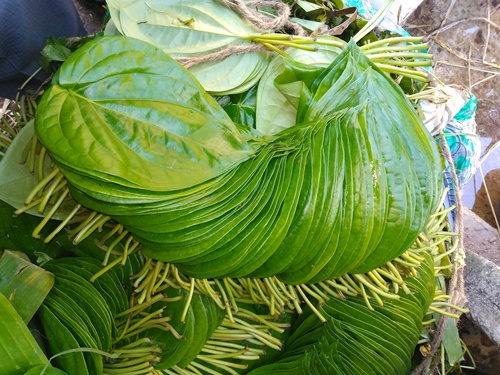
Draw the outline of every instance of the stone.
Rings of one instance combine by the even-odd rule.
[[[484,332],[490,339],[498,345],[500,345],[500,267],[479,255],[471,251],[467,251],[466,256],[466,264],[464,276],[465,286],[465,292],[468,299],[468,307],[470,311],[470,317]]]

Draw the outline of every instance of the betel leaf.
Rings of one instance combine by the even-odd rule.
[[[7,297],[9,301],[17,311],[27,325],[37,310],[53,286],[54,278],[52,274],[37,266],[20,256],[21,253],[10,251],[5,251],[0,259],[0,292]]]
[[[26,149],[30,147],[34,134],[34,121],[32,120],[26,124],[14,138],[5,155],[0,161],[0,200],[18,209],[24,206],[24,201],[29,194],[39,182],[38,177],[38,173],[33,173],[30,169],[30,161],[24,161],[24,156]],[[53,215],[53,219],[62,219],[73,209],[75,202],[71,199],[66,199],[57,212]],[[51,208],[46,208],[43,212],[39,212],[36,208],[32,208],[26,211],[32,215],[41,216],[45,216]],[[44,159],[43,168],[46,175],[51,171],[51,159],[48,157]],[[39,155],[35,155],[33,159],[35,165],[39,165]],[[2,214],[6,211],[1,211]]]
[[[251,129],[255,128],[256,104],[256,98],[257,86],[255,86],[244,93],[221,97],[218,101],[231,118],[233,122],[243,125]]]
[[[251,36],[262,32],[222,3],[215,1],[163,1],[155,0],[146,2],[140,1],[112,1],[108,2],[112,22],[108,25],[106,35],[114,35],[117,31],[124,35],[146,41],[156,46],[175,58],[190,58],[203,55],[203,63],[189,63],[190,70],[205,89],[212,94],[220,95],[244,92],[257,83],[268,63],[269,52],[261,51],[240,54],[234,53],[221,55],[210,58],[204,55],[211,53],[217,53],[231,45],[252,47]]]
[[[281,56],[277,56],[272,61],[258,86],[256,113],[256,122],[257,130],[264,134],[273,135],[292,126],[296,125],[296,114],[299,101],[304,98],[309,90],[308,87],[323,69],[312,65],[303,64],[291,59]]]
[[[285,343],[284,349],[277,361],[251,371],[250,375],[270,374],[270,373],[302,375],[332,374],[339,375],[364,374],[379,375],[407,375],[411,369],[411,360],[422,329],[422,321],[434,297],[434,273],[433,260],[430,255],[426,255],[417,278],[407,277],[405,281],[411,293],[407,294],[401,291],[399,300],[383,298],[383,306],[375,306],[370,310],[361,296],[347,298],[347,300],[332,299],[319,306],[319,310],[326,319],[326,323],[321,322],[311,310],[306,310],[294,325],[292,334]]]
[[[273,58],[263,75],[259,83],[258,88],[256,108],[256,128],[263,134],[272,135],[297,124],[297,105],[292,98],[296,100],[304,93],[304,89],[337,57],[342,49],[332,46],[322,45],[315,51],[310,51],[290,48],[285,51],[289,57],[277,56]],[[320,39],[329,37],[318,37]]]
[[[90,375],[88,371],[83,352],[78,350],[81,346],[71,332],[48,307],[42,305],[38,313],[42,325],[45,333],[45,338],[48,344],[49,350],[56,355],[64,352],[64,354],[59,355],[54,359],[54,363],[61,369],[72,375]]]
[[[129,297],[128,292],[121,283],[116,271],[122,271],[123,267],[117,267],[110,270],[100,276],[92,284],[100,293],[105,299],[110,309],[113,316],[127,309],[129,302]],[[61,258],[52,260],[49,265],[50,267],[59,266],[65,268],[69,272],[73,272],[79,275],[88,281],[97,273],[102,270],[102,264],[97,259],[90,257],[73,257],[69,258]]]
[[[22,375],[33,367],[39,365],[46,365],[48,361],[42,350],[36,342],[23,320],[5,296],[0,292],[0,353],[0,373],[7,375]]]
[[[160,308],[165,308],[163,315],[170,317],[169,323],[176,334],[170,330],[166,330],[160,327],[153,327],[139,333],[139,337],[148,337],[154,344],[159,346],[163,350],[159,356],[161,360],[154,364],[157,369],[166,369],[184,363],[184,365],[188,364],[198,355],[205,343],[224,318],[225,311],[215,304],[214,300],[207,296],[195,293],[189,303],[189,307],[186,311],[185,320],[181,321],[186,304],[186,300],[188,292],[182,289],[173,288],[169,288],[164,291],[170,298],[183,297],[179,300],[170,302],[159,302],[154,304],[151,310],[155,311]]]
[[[225,58],[199,64],[190,67],[189,69],[204,88],[208,92],[213,95],[226,95],[242,93],[257,84],[268,65],[268,61],[270,58],[270,53],[263,51],[258,52],[252,52],[241,54],[235,54]]]
[[[157,46],[174,57],[185,56],[198,56],[213,52],[232,44],[244,44],[249,45],[251,42],[249,37],[262,32],[242,17],[218,1],[180,0],[172,0],[168,1],[160,0],[141,1],[131,0],[109,0],[107,5],[114,23],[121,34],[149,42]]]
[[[90,176],[94,181],[115,181],[127,188],[135,188],[146,191],[165,191],[183,189],[220,175],[232,166],[248,158],[252,154],[252,149],[216,101],[205,92],[191,74],[156,48],[131,38],[119,37],[106,37],[86,48],[76,51],[54,77],[51,87],[44,96],[41,103],[45,110],[37,112],[36,129],[40,141],[49,148],[51,156],[65,174]],[[102,194],[111,193],[103,187]]]
[[[0,161],[0,200],[8,203],[15,208],[19,208],[24,205],[24,201],[30,192],[38,183],[36,174],[32,173],[29,168],[29,163],[22,161],[23,152],[29,145],[34,134],[34,121],[31,121],[24,126],[14,139],[12,144],[8,149],[5,155]],[[47,171],[50,167],[50,160],[48,159],[44,166]],[[31,212],[37,214],[36,209]],[[38,216],[43,216],[39,212]]]
[[[232,122],[217,102],[207,98],[194,115],[186,117],[184,109],[191,108],[206,95],[189,73],[164,53],[141,41],[124,37],[106,37],[86,45],[67,60],[38,107],[36,127],[42,142],[67,179],[72,197],[85,207],[109,216],[122,225],[142,243],[141,251],[152,258],[173,263],[186,275],[201,278],[278,276],[281,280],[291,284],[324,281],[350,272],[365,273],[401,255],[423,230],[441,195],[439,156],[435,142],[422,125],[411,104],[388,76],[373,65],[353,42],[326,69],[310,70],[303,67],[293,72],[304,84],[287,92],[288,101],[297,108],[297,121],[303,121],[272,136],[258,136]],[[207,142],[215,146],[207,150]]]
[[[39,365],[41,366],[36,366],[32,368],[25,373],[24,375],[39,375],[43,373],[45,375],[70,375],[67,373],[57,368],[51,366],[43,365]]]

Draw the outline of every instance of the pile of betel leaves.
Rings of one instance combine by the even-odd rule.
[[[0,374],[183,374],[410,374],[425,356],[439,315],[447,304],[446,283],[455,246],[442,199],[442,162],[435,139],[424,129],[415,107],[427,86],[425,67],[431,63],[421,39],[372,30],[391,2],[386,0],[380,13],[370,23],[359,18],[355,8],[344,8],[341,1],[107,0],[110,18],[103,33],[81,40],[51,40],[43,53],[47,68],[62,60],[51,82],[37,96],[20,98],[12,119],[2,119],[0,174],[0,293]],[[460,361],[463,352],[451,317],[443,350],[448,368]]]

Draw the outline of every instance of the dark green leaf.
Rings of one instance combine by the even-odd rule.
[[[79,351],[80,345],[71,332],[48,307],[42,305],[38,313],[45,332],[45,337],[51,352],[54,356],[67,350],[78,349],[72,352],[59,355],[53,360],[57,365],[57,367],[72,375],[90,375],[88,371],[86,362],[83,353]]]

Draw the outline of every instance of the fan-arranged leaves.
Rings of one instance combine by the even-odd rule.
[[[199,353],[216,328],[220,325],[225,314],[225,311],[218,307],[213,300],[206,296],[198,294],[194,294],[186,313],[184,322],[182,319],[188,293],[180,289],[169,288],[166,292],[170,298],[181,297],[180,299],[174,302],[158,303],[152,309],[153,311],[162,306],[166,308],[164,315],[172,317],[170,323],[175,332],[156,329],[149,329],[140,334],[141,337],[148,337],[157,345],[162,349],[162,354],[161,361],[154,366],[161,369],[167,369],[177,365],[183,367],[187,366]]]
[[[172,59],[147,44],[127,38],[110,37],[85,45],[63,65],[40,105],[37,115],[37,133],[70,184],[72,196],[83,205],[112,217],[140,239],[145,253],[155,259],[175,263],[188,275],[201,278],[254,276],[263,277],[277,275],[284,281],[294,284],[327,280],[349,272],[362,273],[386,263],[404,252],[422,231],[440,196],[439,159],[435,143],[425,130],[400,89],[368,60],[352,42],[327,69],[291,70],[300,81],[300,90],[289,91],[289,100],[297,109],[297,124],[279,133],[273,138],[258,138],[234,125],[220,106],[206,95],[189,74]],[[173,76],[183,88],[180,95],[162,89]],[[107,65],[116,59],[112,70]],[[137,61],[136,69],[129,61]],[[127,58],[127,65],[118,63]]]
[[[400,293],[400,300],[384,300],[383,306],[376,306],[374,311],[370,311],[361,297],[351,298],[344,301],[333,299],[325,303],[320,310],[327,320],[326,324],[319,321],[312,311],[301,316],[292,335],[286,342],[284,351],[276,362],[256,369],[249,374],[254,375],[277,373],[275,374],[313,375],[322,374],[327,375],[336,374],[341,375],[354,374],[393,375],[408,374],[411,369],[411,359],[422,329],[422,321],[434,296],[434,270],[431,257],[427,257],[420,269],[419,277],[405,279],[412,294]]]
[[[114,320],[114,316],[107,302],[94,286],[87,280],[71,270],[60,267],[55,264],[48,263],[44,266],[56,275],[56,281],[52,291],[45,300],[40,312],[41,321],[47,332],[47,340],[53,353],[59,353],[70,349],[89,348],[110,352],[111,346]],[[78,374],[83,373],[98,374],[103,372],[103,361],[101,356],[95,353],[74,351],[56,359],[62,369],[71,374]]]
[[[213,95],[225,95],[243,93],[247,91],[260,80],[269,63],[270,58],[269,53],[262,51],[257,52],[250,52],[242,54],[235,54],[222,59],[218,59],[208,62],[201,63],[190,67],[189,69],[207,92]]]

